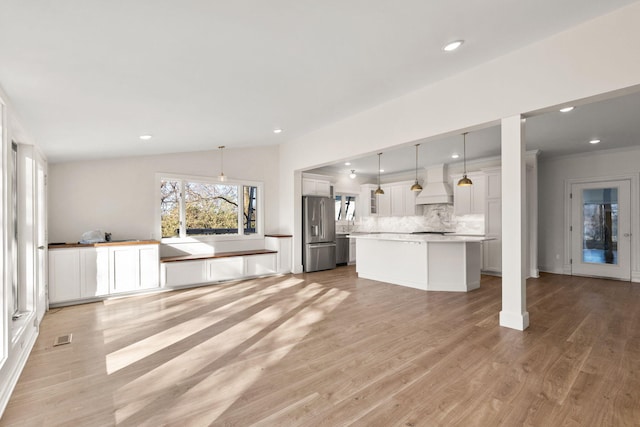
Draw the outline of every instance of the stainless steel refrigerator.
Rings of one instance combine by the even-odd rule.
[[[332,269],[336,267],[335,214],[335,202],[331,197],[313,196],[303,196],[303,263],[305,272],[310,272],[322,270]]]

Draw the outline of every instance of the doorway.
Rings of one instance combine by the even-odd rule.
[[[594,276],[629,281],[631,280],[631,262],[630,180],[618,180],[582,183],[571,184],[571,263],[572,275]]]

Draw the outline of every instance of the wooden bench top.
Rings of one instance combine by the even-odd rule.
[[[223,258],[245,256],[268,254],[275,254],[278,252],[274,250],[259,249],[255,250],[237,251],[227,252],[223,252],[212,254],[200,254],[179,256],[165,257],[160,258],[160,263],[187,261],[208,259]]]

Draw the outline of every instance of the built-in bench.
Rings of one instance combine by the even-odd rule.
[[[287,273],[291,272],[291,236],[279,235],[265,236],[265,249],[258,249],[237,251],[221,252],[210,254],[192,254],[177,256],[160,257],[161,275],[161,287],[168,287],[184,286],[233,280],[245,278]]]

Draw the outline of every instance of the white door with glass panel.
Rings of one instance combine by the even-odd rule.
[[[631,276],[630,261],[631,232],[630,225],[630,181],[626,180],[573,184],[571,188],[572,200],[572,226],[571,230],[572,250],[572,274],[590,276],[613,278],[621,280],[630,280]]]

